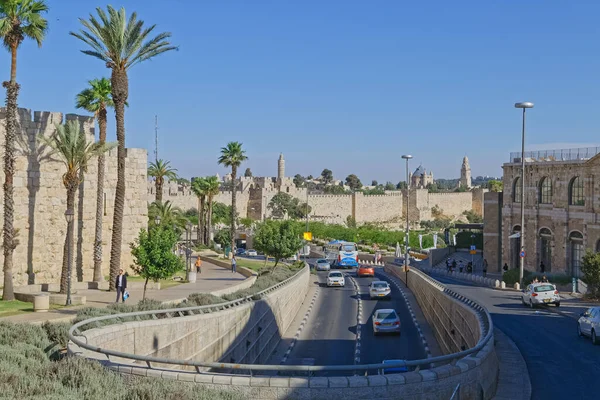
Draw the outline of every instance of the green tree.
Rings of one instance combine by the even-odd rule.
[[[377,180],[372,180],[371,185],[372,186],[377,187],[378,185],[378,184]]]
[[[242,147],[242,143],[238,142],[229,142],[225,147],[221,148],[221,155],[218,160],[218,163],[226,167],[231,167],[231,180],[235,186],[235,184],[237,177],[237,170],[243,161],[248,159]],[[236,226],[235,228],[236,216],[236,200],[237,188],[234,186],[231,191],[232,195],[231,228],[230,226],[231,234],[231,249],[235,247]]]
[[[332,171],[328,169],[324,169],[321,174],[321,179],[325,185],[329,184],[333,182],[333,175]]]
[[[431,183],[429,184],[428,184],[426,188],[427,188],[429,193],[436,193],[440,192],[440,189],[436,183]]]
[[[196,196],[198,200],[198,241],[203,244],[208,245],[205,241],[205,232],[207,228],[205,224],[206,218],[206,201],[208,189],[206,178],[198,177],[193,177],[191,184],[191,190]]]
[[[179,238],[178,234],[172,229],[161,224],[161,226],[153,228],[149,232],[143,229],[140,231],[139,236],[131,246],[131,251],[135,264],[131,267],[138,275],[145,279],[143,295],[143,301],[145,299],[147,284],[150,279],[157,283],[159,280],[169,278],[178,271],[185,269],[185,267],[182,259],[173,253],[173,249]]]
[[[212,214],[211,218],[213,225],[220,224],[231,225],[231,206],[226,205],[218,202],[214,202],[213,207]]]
[[[306,179],[308,180],[312,180],[315,178],[311,175],[308,175]]]
[[[359,178],[354,174],[351,174],[346,177],[346,185],[347,185],[353,190],[357,190],[361,188],[362,184]]]
[[[581,270],[584,276],[584,280],[588,285],[588,290],[592,296],[600,296],[600,253],[595,253],[588,250],[582,259]]]
[[[88,142],[84,133],[80,131],[80,123],[76,120],[70,120],[64,125],[56,124],[56,131],[51,137],[39,136],[40,141],[50,148],[50,157],[55,157],[65,165],[67,171],[62,175],[62,180],[67,192],[67,210],[75,211],[75,195],[79,186],[84,181],[84,173],[87,172],[88,163],[94,157],[98,156],[115,147],[115,143]],[[71,244],[68,240],[73,238],[73,228],[74,224],[70,224],[67,228],[71,231],[67,233],[65,240],[63,260],[60,283],[60,293],[66,293],[68,281],[68,249]]]
[[[247,177],[252,177],[253,175],[250,168],[246,168],[245,173],[244,171],[244,176]]]
[[[218,195],[220,191],[220,183],[217,176],[210,176],[205,178],[205,191],[207,198],[207,205],[205,227],[206,225],[205,234],[205,244],[210,244],[212,233],[212,219],[213,209],[214,197]]]
[[[306,181],[305,180],[300,174],[296,174],[293,179],[293,182],[296,187],[296,188],[300,188],[304,186]]]
[[[163,194],[163,187],[165,179],[168,179],[169,181],[173,181],[177,179],[177,169],[171,167],[170,162],[160,159],[155,162],[151,162],[148,168],[148,176],[154,177],[155,181],[155,186],[156,192],[155,197],[155,201],[162,202]]]
[[[494,180],[490,180],[489,182],[488,180],[487,187],[489,188],[490,192],[502,192],[503,190],[503,185],[502,181]]]
[[[288,258],[295,254],[302,246],[303,242],[300,236],[300,232],[296,227],[292,221],[277,221],[269,220],[259,224],[255,231],[254,242],[254,247],[259,251],[271,257],[275,258],[275,264],[273,268],[275,268],[280,260]]]
[[[327,186],[323,189],[324,193],[329,194],[345,194],[347,193],[345,189],[342,186],[338,185],[331,185]]]
[[[138,20],[135,11],[128,19],[124,8],[117,10],[109,5],[106,12],[101,8],[96,9],[99,20],[91,14],[88,21],[80,17],[79,22],[84,26],[79,33],[70,32],[71,35],[79,39],[90,47],[86,50],[81,50],[85,54],[100,59],[106,67],[111,69],[111,78],[112,98],[115,106],[116,134],[118,143],[117,158],[117,178],[111,244],[110,275],[110,289],[115,290],[115,280],[121,265],[121,250],[126,187],[125,178],[126,151],[125,146],[125,114],[124,109],[128,99],[129,89],[128,72],[130,68],[165,52],[178,49],[169,43],[170,33],[164,32],[151,37],[156,26],[144,27],[144,21]]]
[[[406,181],[401,181],[396,185],[396,189],[398,190],[402,190],[407,188],[407,184]]]
[[[351,229],[356,229],[357,227],[357,223],[355,218],[350,215],[348,215],[346,219],[346,226]]]
[[[170,201],[162,202],[155,201],[148,206],[149,226],[154,226],[156,217],[160,217],[160,225],[173,228],[176,232],[180,234],[185,230],[188,219],[183,211],[178,207],[173,206]]]
[[[191,184],[189,180],[185,178],[177,177],[178,178],[174,180],[180,185],[189,186]]]
[[[472,210],[468,210],[463,212],[463,215],[465,215],[469,223],[482,223],[483,221],[483,219],[481,215]]]
[[[0,34],[6,47],[11,53],[11,63],[10,80],[2,83],[7,90],[6,101],[6,123],[4,151],[4,206],[3,247],[4,260],[3,267],[4,276],[3,291],[3,300],[14,300],[14,292],[12,275],[14,250],[18,244],[14,224],[14,199],[13,195],[14,189],[13,183],[15,170],[15,143],[18,124],[17,117],[19,85],[16,80],[17,62],[17,52],[22,42],[27,38],[35,40],[40,48],[47,32],[47,20],[41,16],[47,12],[48,8],[45,1],[19,0],[1,0],[0,5]]]
[[[98,142],[102,144],[106,143],[107,125],[107,108],[114,107],[111,92],[111,83],[109,79],[105,78],[91,80],[88,82],[89,86],[76,95],[76,107],[92,113],[98,122],[99,130],[99,135]],[[102,264],[102,241],[104,206],[104,186],[105,164],[105,155],[103,153],[98,156],[98,165],[96,199],[95,235],[94,244],[94,268],[93,281],[98,282],[103,281]]]
[[[230,245],[232,241],[231,234],[231,230],[230,232],[229,228],[224,228],[216,232],[214,239],[215,243],[217,243],[221,245],[223,249]]]
[[[268,204],[267,208],[271,210],[272,215],[278,218],[284,218],[286,214],[290,214],[294,206],[293,197],[287,193],[283,192],[279,192],[273,196]]]
[[[380,187],[378,187],[371,189],[367,189],[363,190],[363,193],[366,195],[381,195],[385,194],[385,193],[384,189]]]
[[[388,181],[385,185],[384,190],[389,191],[397,190],[396,189],[396,184],[395,186],[392,182]]]

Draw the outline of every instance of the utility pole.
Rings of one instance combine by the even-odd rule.
[[[158,160],[158,117],[159,116],[155,115],[155,152],[154,150],[155,156],[155,162],[159,161]]]

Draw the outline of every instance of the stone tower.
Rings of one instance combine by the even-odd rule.
[[[281,153],[278,160],[278,182],[282,182],[285,176],[285,161],[283,157],[283,154]]]
[[[470,190],[471,186],[471,169],[469,163],[468,157],[466,155],[463,159],[461,170],[461,176],[459,184],[459,187],[464,187]]]

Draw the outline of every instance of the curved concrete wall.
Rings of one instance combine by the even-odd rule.
[[[264,363],[278,343],[282,335],[292,322],[307,293],[310,274],[308,265],[289,283],[269,294],[263,299],[221,311],[204,314],[174,318],[122,323],[85,331],[88,343],[101,348],[142,355],[177,359],[245,363]],[[72,352],[80,351],[71,345]]]

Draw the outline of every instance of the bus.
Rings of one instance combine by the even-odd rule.
[[[348,268],[358,267],[358,249],[356,244],[352,242],[335,240],[324,246],[325,257],[330,263],[331,267]]]

